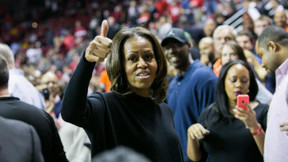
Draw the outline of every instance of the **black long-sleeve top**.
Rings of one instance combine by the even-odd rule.
[[[10,119],[18,120],[29,124],[34,127],[40,138],[41,143],[42,147],[42,152],[45,162],[66,162],[68,161],[65,154],[62,143],[53,119],[50,115],[43,110],[41,110],[34,106],[23,102],[18,99],[20,98],[12,97],[0,97],[0,116]]]
[[[107,93],[96,93],[88,97],[87,96],[87,89],[95,63],[89,63],[82,55],[82,57],[65,91],[62,106],[62,115],[63,119],[85,129],[91,141],[92,147],[92,156],[109,149],[122,145],[131,148],[147,157],[151,160],[157,162],[176,162],[183,161],[181,146],[177,135],[175,131],[172,111],[165,103],[157,104],[149,98],[142,97],[132,93],[127,95],[120,95],[113,92]]]

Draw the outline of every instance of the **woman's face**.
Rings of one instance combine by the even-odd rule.
[[[221,61],[222,65],[223,65],[230,61],[239,59],[238,55],[230,46],[226,45],[224,45],[221,53]]]
[[[128,39],[124,44],[124,58],[125,74],[126,72],[128,82],[132,88],[132,92],[145,97],[149,97],[150,95],[150,88],[155,78],[158,66],[155,56],[154,52],[153,47],[150,41],[145,38],[138,36],[137,37],[133,37]]]
[[[229,69],[225,78],[225,90],[229,100],[232,101],[236,102],[237,98],[237,95],[242,94],[246,94],[249,92],[250,78],[248,69],[244,66],[240,64],[235,64],[237,65],[234,65]]]

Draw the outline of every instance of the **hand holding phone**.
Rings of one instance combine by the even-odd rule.
[[[245,94],[241,95],[238,95],[237,98],[237,107],[240,107],[244,109],[244,110],[248,110],[247,107],[243,105],[244,101],[246,104],[249,104],[249,95],[245,95],[247,94],[243,95]]]

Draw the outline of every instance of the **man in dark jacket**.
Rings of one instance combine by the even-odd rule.
[[[7,63],[6,59],[2,56],[0,56],[0,115],[6,118],[11,119],[19,120],[33,126],[38,134],[39,135],[42,147],[42,152],[45,162],[58,162],[67,161],[65,153],[57,130],[54,121],[50,115],[43,110],[41,110],[34,106],[23,102],[18,99],[18,98],[10,96],[8,89],[9,72]]]

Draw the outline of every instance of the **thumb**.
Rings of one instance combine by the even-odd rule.
[[[104,37],[107,37],[108,30],[109,28],[107,20],[103,20],[101,26],[101,31],[100,35]]]

